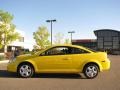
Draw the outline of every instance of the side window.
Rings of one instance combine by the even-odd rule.
[[[56,55],[66,55],[69,54],[67,55],[72,54],[77,54],[90,53],[87,51],[82,49],[70,47],[55,47],[53,48],[52,48],[42,53],[41,56],[45,56]]]
[[[72,48],[72,54],[78,54],[89,53],[88,51],[82,49],[76,48]]]
[[[43,53],[42,55],[47,55],[45,56],[50,55],[62,55],[67,54],[68,48],[66,47],[56,47],[51,49],[50,49]]]

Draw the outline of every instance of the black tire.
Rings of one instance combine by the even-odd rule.
[[[85,76],[89,79],[93,79],[93,78],[97,77],[98,73],[99,73],[99,69],[97,65],[95,64],[87,64],[84,68],[83,72]]]
[[[20,77],[25,78],[29,78],[33,76],[34,72],[34,67],[33,69],[32,65],[24,63],[22,64],[18,67],[18,71],[17,72]]]

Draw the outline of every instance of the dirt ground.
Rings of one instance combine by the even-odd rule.
[[[0,64],[0,90],[120,90],[120,55],[116,56],[117,55],[110,55],[109,58],[111,62],[111,69],[108,71],[103,72],[99,73],[98,77],[97,77],[94,79],[86,79],[81,75],[72,74],[68,75],[62,74],[41,74],[34,76],[36,77],[24,79],[23,78],[19,78],[14,74],[8,73],[6,70],[6,64]]]

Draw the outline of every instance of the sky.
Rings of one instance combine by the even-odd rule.
[[[46,26],[50,33],[50,23],[47,23],[46,20],[51,19],[55,19],[58,21],[53,23],[53,36],[57,33],[63,33],[65,38],[70,38],[70,34],[68,34],[68,31],[75,31],[75,33],[73,35],[73,39],[94,39],[96,38],[93,32],[94,30],[103,29],[114,29],[119,31],[120,29],[120,0],[0,0],[0,9],[8,12],[14,15],[13,23],[15,24],[17,29],[24,31],[27,39],[28,44],[29,43],[33,43],[33,32],[35,32],[38,28],[40,26]]]

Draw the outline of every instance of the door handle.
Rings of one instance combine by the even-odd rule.
[[[71,60],[71,58],[65,58],[62,60]]]

